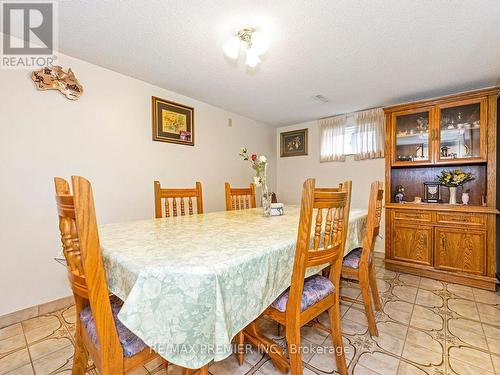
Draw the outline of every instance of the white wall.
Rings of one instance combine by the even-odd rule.
[[[312,121],[279,128],[276,133],[277,151],[277,193],[278,199],[286,204],[299,204],[303,182],[308,178],[316,178],[316,186],[334,186],[345,180],[352,180],[353,186],[351,208],[367,208],[371,182],[377,180],[384,181],[384,159],[378,159],[355,161],[352,156],[348,156],[345,162],[330,162],[320,163],[320,148],[319,129],[316,121]],[[281,158],[279,152],[280,132],[294,130],[308,128],[308,156],[287,157]],[[383,241],[379,240],[375,249],[383,252]],[[380,235],[384,235],[383,229]]]
[[[271,161],[269,172],[271,185],[275,187],[275,130],[266,125],[212,106],[61,54],[58,62],[65,68],[71,67],[86,90],[78,101],[72,102],[56,91],[37,91],[28,71],[0,70],[0,306],[0,315],[69,295],[66,271],[52,259],[60,250],[52,177],[57,176],[68,177],[72,175],[86,176],[93,183],[98,221],[104,223],[154,217],[153,180],[159,179],[166,186],[193,186],[197,179],[203,183],[204,206],[205,212],[225,209],[224,181],[237,185],[247,185],[252,179],[252,170],[238,155],[240,146],[246,145],[249,150],[267,155]],[[195,110],[196,146],[192,147],[151,141],[151,95],[193,106]],[[228,118],[233,118],[233,127],[228,127]]]

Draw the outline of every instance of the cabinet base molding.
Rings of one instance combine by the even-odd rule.
[[[477,288],[495,291],[498,281],[495,277],[491,277],[475,275],[471,275],[464,273],[450,272],[436,269],[430,266],[415,264],[410,264],[407,262],[403,262],[395,260],[387,259],[385,261],[385,268],[392,271],[402,272],[434,279],[445,282],[459,284]]]

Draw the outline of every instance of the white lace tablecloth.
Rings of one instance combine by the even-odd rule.
[[[242,329],[255,319],[290,285],[299,217],[299,207],[285,206],[285,216],[264,218],[260,208],[247,210],[215,212],[198,215],[146,220],[103,225],[100,229],[100,239],[110,291],[122,299],[124,304],[118,316],[124,325],[171,363],[190,368],[198,368],[212,360],[223,360],[232,353],[231,340]],[[361,245],[364,233],[367,210],[351,209],[346,253]]]

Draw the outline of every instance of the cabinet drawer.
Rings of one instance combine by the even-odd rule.
[[[432,218],[432,213],[431,211],[419,210],[394,210],[393,213],[393,218],[396,220],[408,220],[422,222],[431,222]]]
[[[437,212],[436,220],[438,224],[453,224],[466,225],[469,227],[473,227],[477,228],[486,226],[486,215],[477,214],[473,213],[457,212]]]

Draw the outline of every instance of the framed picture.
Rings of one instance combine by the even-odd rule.
[[[280,133],[280,157],[286,157],[295,156],[308,155],[307,147],[308,145],[308,128],[303,129]]]
[[[152,119],[153,141],[157,141],[175,143],[194,146],[194,108],[180,104],[155,97],[152,97]]]

